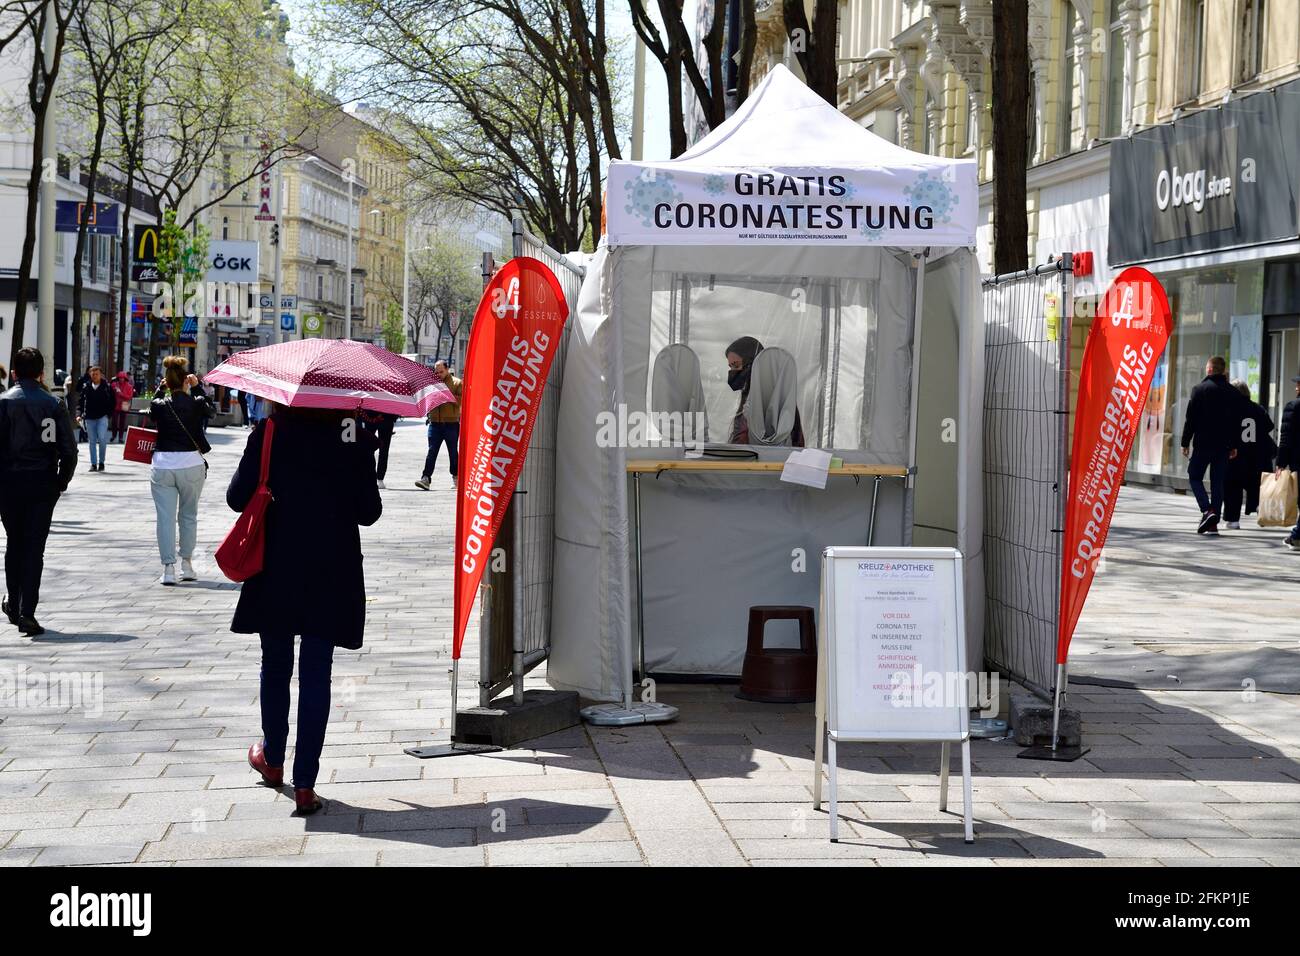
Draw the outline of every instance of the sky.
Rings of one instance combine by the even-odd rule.
[[[667,123],[667,87],[662,68],[653,58],[647,57],[645,69],[645,126],[644,159],[668,159],[670,153]],[[624,67],[628,75],[632,74],[634,59],[633,30],[628,0],[607,0],[607,23],[610,40],[625,38]],[[290,17],[289,43],[293,46],[299,38],[295,36],[294,27],[312,6],[311,0],[280,0],[281,9]],[[683,13],[688,29],[694,30],[696,0],[686,0]],[[652,10],[652,15],[657,18],[657,11]]]

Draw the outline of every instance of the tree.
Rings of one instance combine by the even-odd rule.
[[[178,0],[164,9],[152,0],[102,0],[83,8],[75,19],[70,48],[69,88],[62,98],[69,112],[82,121],[75,125],[84,134],[89,130],[88,141],[67,143],[68,154],[85,164],[85,201],[88,207],[97,201],[101,184],[101,165],[110,124],[110,101],[119,71],[134,46],[149,42],[170,30],[184,13],[189,0]],[[82,310],[84,279],[82,268],[87,238],[87,223],[83,220],[77,232],[73,258],[72,345],[70,368],[75,372],[81,368]],[[69,405],[75,404],[76,375],[69,377]],[[124,216],[122,223],[124,241],[129,241],[129,223]],[[117,367],[124,368],[121,352],[117,352]]]
[[[997,119],[992,125],[994,200],[993,214],[994,272],[1000,274],[1022,270],[1028,265],[1028,218],[1026,201],[1028,157],[1026,143],[1030,141],[1029,112],[1028,0],[1001,0],[993,5],[992,98],[997,107]]]
[[[736,84],[734,93],[727,88],[723,54],[728,3],[723,0],[712,0],[713,18],[701,44],[706,58],[707,79],[698,62],[690,34],[683,18],[684,5],[678,0],[657,0],[657,9],[664,28],[662,32],[648,12],[645,0],[629,0],[634,29],[649,52],[662,65],[668,87],[670,150],[674,158],[684,152],[688,145],[683,94],[683,73],[691,86],[710,130],[717,128],[735,108],[747,98],[757,35],[754,0],[741,0],[739,46],[736,57]]]
[[[313,28],[322,54],[346,61],[346,76],[339,97],[367,100],[387,117],[389,133],[407,145],[418,190],[426,196],[461,199],[509,217],[518,210],[549,243],[564,250],[592,246],[598,233],[602,207],[600,184],[605,157],[617,157],[620,88],[606,34],[602,0],[327,0]]]
[[[69,28],[80,7],[80,0],[44,0],[30,15],[20,19],[32,48],[31,67],[27,84],[27,102],[31,112],[33,132],[30,169],[26,190],[25,230],[18,273],[10,359],[22,348],[30,293],[29,287],[36,244],[37,216],[41,186],[52,189],[56,180],[54,164],[58,157],[45,157],[43,133],[54,97]],[[43,46],[48,31],[52,49],[48,58]]]
[[[153,63],[142,85],[144,92],[136,125],[145,128],[144,148],[136,158],[135,177],[161,210],[177,209],[182,227],[192,225],[206,210],[223,202],[258,176],[262,170],[315,145],[313,132],[324,115],[338,107],[319,96],[286,65],[277,63],[280,26],[258,0],[205,0],[189,5],[188,13],[172,33],[176,41],[166,60]],[[221,166],[222,176],[203,197],[195,194],[203,172]]]
[[[178,349],[184,320],[191,310],[199,320],[205,318],[205,305],[201,287],[208,265],[209,231],[201,224],[191,224],[190,229],[178,223],[176,211],[169,208],[164,214],[159,233],[157,260],[159,273],[164,279],[162,307],[155,305],[155,315],[165,307],[170,313],[168,343],[173,353]],[[158,376],[159,337],[157,328],[151,326],[148,354],[148,382],[155,382]]]
[[[408,317],[407,326],[433,326],[435,347],[441,346],[444,338],[447,342],[447,359],[455,352],[456,341],[467,328],[482,294],[482,279],[465,247],[444,237],[435,237],[426,250],[411,258],[411,310],[414,315]]]
[[[401,310],[396,304],[389,303],[382,326],[385,348],[392,352],[400,354],[405,351],[405,333]]]
[[[812,25],[808,23],[804,0],[782,0],[782,14],[792,52],[796,55],[808,86],[830,104],[838,108],[838,67],[836,61],[836,52],[838,37],[838,0],[816,0]]]

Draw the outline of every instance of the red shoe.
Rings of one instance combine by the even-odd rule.
[[[297,815],[310,815],[322,809],[323,803],[315,793],[313,788],[300,788],[294,790],[294,796]]]
[[[283,783],[283,767],[270,767],[266,761],[263,741],[258,741],[251,746],[248,752],[248,764],[261,775],[264,784],[271,787],[280,788]]]

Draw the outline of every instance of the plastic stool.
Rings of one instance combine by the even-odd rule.
[[[815,701],[817,672],[817,651],[813,608],[806,606],[754,606],[749,609],[748,636],[740,686],[736,696],[741,699],[769,703],[802,703]],[[799,622],[800,644],[799,648],[766,648],[763,642],[766,623],[773,620],[795,620]]]

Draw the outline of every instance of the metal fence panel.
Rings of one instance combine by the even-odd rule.
[[[549,656],[551,633],[556,460],[560,397],[571,326],[567,321],[543,391],[543,397],[521,475],[511,502],[500,544],[506,550],[506,571],[493,575],[494,598],[490,618],[491,637],[481,643],[480,699],[484,706],[509,683],[516,702],[522,702],[524,676]],[[513,254],[534,257],[548,266],[559,281],[570,310],[575,308],[584,272],[529,231],[521,219],[513,221]]]
[[[1073,310],[1070,256],[1034,270],[986,279],[983,290],[985,335],[984,456],[985,641],[987,661],[1037,694],[1049,698],[1054,680],[1061,561],[1060,550],[1068,448],[1070,323]]]

